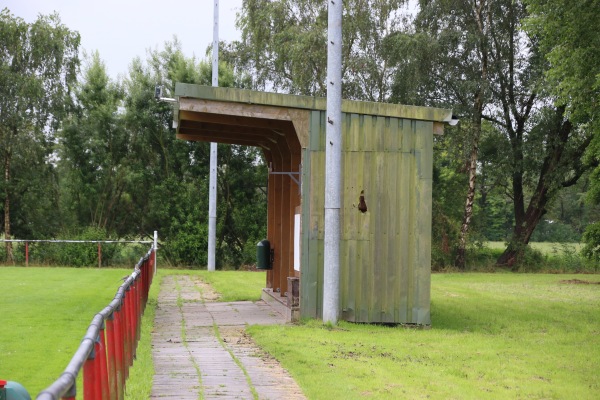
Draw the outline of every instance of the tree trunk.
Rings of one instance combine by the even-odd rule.
[[[479,36],[478,50],[481,56],[481,73],[479,87],[474,94],[472,128],[472,136],[473,140],[470,153],[468,167],[469,179],[464,211],[463,218],[460,231],[455,265],[460,269],[464,269],[466,265],[466,248],[469,228],[472,216],[476,189],[477,164],[482,126],[481,124],[486,92],[484,88],[487,84],[488,74],[488,57],[487,32],[490,25],[491,14],[489,10],[489,4],[486,0],[473,3],[473,11]]]
[[[559,107],[556,111],[556,126],[548,133],[547,152],[540,173],[537,185],[526,210],[524,206],[523,173],[522,169],[514,167],[513,180],[515,224],[510,242],[506,249],[497,261],[497,265],[508,266],[516,270],[519,261],[537,225],[545,213],[547,205],[560,189],[575,184],[583,171],[576,172],[567,182],[556,178],[562,176],[561,172],[564,168],[563,154],[573,127],[569,120],[564,121],[565,107]],[[570,156],[581,157],[588,144],[579,147],[578,153]],[[521,151],[513,152],[518,156],[517,161],[519,165],[523,164],[523,155]],[[522,140],[522,135],[517,135],[519,145]]]
[[[473,142],[470,153],[468,170],[469,176],[468,188],[466,198],[462,223],[459,236],[459,240],[455,262],[456,266],[461,269],[465,269],[466,259],[466,250],[468,231],[473,213],[473,208],[475,196],[476,188],[477,160],[478,158],[479,143],[481,132],[481,118],[476,117],[473,122]]]
[[[9,194],[10,176],[11,152],[9,148],[5,153],[4,172],[5,187],[4,220],[4,227],[5,239],[11,239],[10,207],[10,198]],[[6,255],[8,263],[14,263],[14,258],[12,242],[5,242]]]
[[[516,224],[510,241],[506,249],[502,254],[497,261],[497,265],[506,266],[510,267],[514,270],[518,269],[518,264],[521,259],[535,229],[542,217],[546,212],[546,208],[549,198],[546,197],[544,201],[534,206],[530,206],[531,212],[528,209],[525,219]]]

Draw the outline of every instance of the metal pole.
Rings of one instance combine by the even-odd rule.
[[[153,270],[154,275],[156,275],[157,267],[157,231],[154,231],[153,243],[154,255],[154,272]]]
[[[209,188],[209,207],[208,252],[208,271],[215,271],[216,234],[216,220],[217,214],[216,210],[217,196],[216,182],[217,180],[217,143],[211,142],[210,147],[210,165]],[[213,47],[212,68],[212,87],[218,87],[218,48],[219,44],[218,33],[218,27],[219,1],[215,0],[214,7]]]
[[[339,258],[340,236],[340,218],[341,166],[342,114],[341,110],[342,96],[342,10],[342,0],[329,0],[328,13],[327,96],[326,158],[325,206],[324,255],[323,311],[323,322],[337,324],[339,312]]]

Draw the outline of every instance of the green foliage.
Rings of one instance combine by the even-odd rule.
[[[459,172],[461,166],[459,161],[461,157],[457,155],[461,152],[460,145],[456,144],[456,139],[460,134],[451,134],[434,138],[434,151],[436,155],[434,159],[432,193],[433,202],[432,207],[432,269],[439,270],[453,264],[455,253],[453,249],[459,234],[462,212],[465,180],[465,176]]]
[[[415,19],[402,15],[403,0],[380,2],[353,0],[344,2],[344,94],[346,98],[451,107],[462,122],[435,139],[432,252],[434,268],[444,269],[453,264],[460,235],[469,169],[476,167],[476,193],[469,233],[471,265],[479,263],[478,240],[517,240],[511,252],[530,240],[577,240],[588,224],[599,220],[598,208],[583,202],[587,192],[592,204],[600,200],[600,172],[584,173],[599,163],[600,145],[597,122],[599,69],[598,2],[546,0],[456,2],[448,0],[421,1]],[[107,236],[148,238],[153,230],[159,230],[166,258],[172,265],[201,267],[206,255],[209,144],[175,139],[171,104],[154,101],[154,85],[163,83],[167,96],[172,96],[176,82],[211,84],[211,63],[184,55],[177,37],[149,53],[146,59],[133,59],[128,76],[118,81],[109,78],[99,54],[93,52],[78,77],[79,35],[61,24],[58,15],[41,16],[31,25],[4,9],[0,16],[0,157],[5,179],[0,179],[0,221],[9,236],[34,239],[60,237],[94,226]],[[237,22],[243,38],[220,48],[219,86],[256,88],[300,94],[325,95],[327,4],[313,0],[246,0]],[[234,268],[254,262],[256,242],[266,237],[266,168],[259,149],[219,145],[217,256],[218,268]],[[35,257],[47,252],[51,263],[70,258],[83,265],[91,260],[92,249],[58,257],[63,250],[32,246]],[[4,248],[4,258],[23,262],[23,250],[16,245],[11,257]],[[596,234],[588,233],[589,256],[594,258]],[[467,164],[479,144],[477,164]],[[111,261],[125,253],[116,249]]]
[[[223,266],[233,266],[237,269],[240,265],[253,264],[256,258],[256,243],[266,237],[267,205],[267,169],[258,150],[250,147],[234,146],[224,146],[219,151],[219,158],[220,172],[218,179],[220,201],[217,207],[219,227],[217,234],[220,244],[219,255]],[[254,246],[254,252],[248,249]]]
[[[250,71],[253,77],[254,88],[261,90],[266,89],[296,94],[324,96],[326,92],[327,12],[326,2],[312,0],[288,0],[282,1],[248,0],[243,2],[237,24],[242,33],[242,39],[229,44],[224,51],[223,57],[241,71]],[[384,38],[401,24],[400,7],[406,2],[401,0],[379,2],[352,0],[344,2],[343,45],[343,61],[344,97],[348,98],[375,101],[385,101],[389,98],[392,70],[386,63],[383,45]]]
[[[578,118],[561,102],[551,107],[555,95],[546,91],[552,71],[543,56],[553,47],[542,45],[536,36],[523,35],[523,25],[529,15],[523,1],[492,1],[458,2],[446,0],[421,1],[419,11],[409,29],[389,35],[386,41],[390,62],[402,72],[394,76],[393,99],[419,104],[451,107],[465,125],[464,131],[447,129],[447,135],[461,134],[455,145],[463,139],[465,152],[459,153],[458,164],[467,165],[459,169],[470,173],[469,183],[476,179],[479,203],[473,212],[473,228],[485,237],[506,238],[513,244],[498,261],[503,264],[513,264],[520,255],[516,254],[530,239],[536,227],[556,199],[562,188],[573,186],[589,167],[582,162],[584,153],[591,141],[593,129],[589,121]],[[469,225],[469,210],[473,193],[471,184],[466,197],[462,233]],[[552,12],[542,7],[538,16],[555,25],[561,25]],[[534,3],[567,4],[563,0],[534,1]],[[588,48],[597,49],[594,43],[600,35],[595,32]],[[596,13],[588,12],[584,18],[597,19]],[[576,44],[561,50],[569,52],[577,48]],[[563,34],[570,34],[568,27],[561,26]],[[512,210],[507,209],[507,198],[512,202]],[[590,27],[573,30],[590,32]],[[576,6],[570,5],[564,9],[575,10]],[[593,7],[586,3],[586,12]],[[471,240],[478,238],[471,233]]]
[[[95,243],[34,243],[30,245],[30,261],[53,265],[64,265],[78,267],[98,267],[98,245]],[[67,237],[72,240],[110,240],[105,230],[94,227],[89,227],[77,232],[69,231],[62,233],[63,237]],[[118,255],[121,249],[116,245],[102,244],[102,266],[114,265],[113,258]]]
[[[600,205],[600,167],[597,166],[600,164],[600,135],[597,131],[590,145],[586,155],[586,161],[588,165],[595,166],[590,174],[589,183],[590,183],[588,192],[586,194],[588,206],[593,206],[596,211]],[[591,224],[585,228],[585,231],[582,237],[582,241],[586,244],[585,255],[588,259],[596,261],[600,259],[598,256],[598,250],[600,247],[600,235],[596,234],[597,227],[600,223],[600,217],[596,214],[591,219]]]
[[[176,223],[171,226],[172,231],[177,232],[166,244],[163,249],[165,252],[167,260],[169,260],[175,265],[189,266],[197,268],[204,263],[207,258],[207,245],[208,229],[207,224],[202,224],[198,221],[188,220],[180,224]]]
[[[599,222],[588,225],[583,235],[582,239],[585,244],[582,253],[588,258],[596,262],[600,262],[600,224]]]
[[[59,167],[61,171],[63,207],[70,210],[75,219],[69,222],[75,226],[89,225],[120,234],[127,232],[129,225],[134,222],[130,220],[131,196],[135,188],[131,186],[133,178],[129,160],[130,137],[124,127],[123,119],[118,112],[124,93],[119,85],[110,81],[103,63],[96,51],[91,57],[76,91],[77,104],[59,135]]]
[[[47,16],[41,15],[31,24],[26,23],[23,19],[13,16],[7,8],[0,12],[0,160],[3,178],[0,184],[0,202],[3,211],[1,219],[6,237],[11,237],[13,231],[21,237],[33,235],[46,236],[59,224],[43,216],[56,210],[56,181],[50,160],[54,133],[70,104],[70,91],[75,81],[79,61],[78,57],[79,35],[62,24],[57,14]],[[12,259],[11,245],[6,244],[7,258]]]
[[[594,133],[594,137],[586,155],[585,161],[595,168],[591,181],[590,200],[598,205],[599,182],[598,177],[599,144],[598,105],[600,89],[600,35],[595,28],[600,22],[600,2],[581,0],[574,1],[560,0],[526,0],[530,16],[527,21],[526,28],[530,34],[534,34],[538,38],[541,48],[545,50],[545,57],[549,64],[546,74],[547,90],[553,95],[557,104],[566,107],[571,119],[585,129]],[[592,224],[582,238],[587,244],[583,254],[593,259],[597,257],[594,250],[600,243],[595,232],[596,228]]]
[[[597,1],[581,0],[526,0],[530,14],[526,26],[527,30],[538,37],[541,46],[545,51],[550,66],[546,73],[549,88],[552,93],[557,96],[556,103],[568,106],[575,119],[581,122],[597,119],[598,113],[597,101],[600,88],[600,35],[595,28],[600,22],[600,5]],[[592,122],[597,126],[597,121]]]
[[[18,131],[28,126],[43,129],[49,124],[56,127],[68,103],[69,88],[75,81],[79,60],[77,55],[80,39],[79,34],[70,30],[60,22],[59,14],[39,15],[37,20],[30,24],[12,14],[5,7],[0,14],[0,42],[2,51],[0,51],[0,89],[2,140],[4,141],[3,152],[8,150],[7,146],[17,139],[14,130]]]
[[[532,235],[531,240],[537,242],[578,242],[582,235],[575,231],[571,226],[560,221],[553,221],[544,219],[537,225],[536,229]]]
[[[598,273],[598,264],[585,258],[582,253],[583,247],[577,243],[532,242],[524,248],[514,270],[521,272],[530,272],[554,274],[559,273]],[[469,254],[470,263],[468,268],[470,271],[491,272],[505,271],[505,268],[495,265],[495,261],[507,248],[507,242],[484,242],[472,247]]]
[[[184,57],[176,39],[165,44],[164,50],[151,52],[146,65],[140,60],[133,61],[128,79],[124,82],[125,96],[125,125],[129,133],[132,152],[129,162],[133,171],[132,182],[136,190],[131,194],[132,213],[140,224],[141,231],[150,232],[156,228],[160,233],[166,258],[174,265],[199,267],[205,263],[207,251],[207,231],[208,195],[209,161],[210,155],[208,143],[177,140],[171,126],[172,112],[170,105],[156,102],[153,97],[154,84],[163,83],[168,95],[173,94],[175,82],[211,84],[211,71],[209,63]],[[266,198],[261,190],[266,186],[266,168],[258,149],[236,146],[218,145],[218,186],[217,257],[218,267],[239,266],[250,261],[243,252],[247,242],[264,237],[266,229]],[[244,74],[236,74],[224,62],[219,70],[219,86],[244,86],[248,84]]]

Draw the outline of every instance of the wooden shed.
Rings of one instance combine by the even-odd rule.
[[[451,118],[451,110],[344,100],[342,107],[342,159],[343,181],[340,255],[340,307],[342,319],[356,322],[430,324],[431,206],[433,135],[443,133],[443,124]],[[176,84],[177,109],[176,113],[177,135],[179,139],[257,146],[263,150],[267,163],[271,166],[268,182],[268,208],[267,235],[274,253],[273,269],[267,273],[266,287],[275,296],[286,297],[288,290],[288,277],[300,277],[300,316],[320,318],[322,313],[326,104],[325,98],[318,98],[184,84]],[[368,210],[362,213],[358,208],[361,191]]]

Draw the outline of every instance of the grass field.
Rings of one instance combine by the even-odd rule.
[[[266,272],[224,271],[209,272],[205,270],[166,270],[162,269],[160,273],[173,274],[183,274],[200,276],[203,280],[211,285],[221,296],[219,300],[224,302],[233,301],[245,301],[243,300],[255,301],[260,299],[262,290],[266,285]]]
[[[0,327],[0,379],[10,380],[22,383],[33,397],[50,384],[62,373],[79,345],[92,318],[113,299],[118,288],[122,282],[120,278],[129,274],[132,270],[120,269],[74,268],[0,267],[0,281],[4,286],[0,293],[0,309],[4,313]],[[220,292],[224,301],[249,300],[259,300],[261,288],[265,286],[265,272],[221,272],[166,270],[160,269],[151,289],[148,305],[144,316],[142,338],[139,344],[136,362],[130,372],[130,378],[127,385],[128,399],[146,399],[153,374],[150,338],[160,281],[165,274],[191,274],[201,276]],[[77,390],[81,394],[81,374]]]
[[[392,398],[473,399],[535,398],[540,399],[600,399],[600,312],[600,284],[576,284],[573,280],[600,282],[600,275],[553,275],[501,273],[495,274],[465,273],[461,274],[433,274],[432,279],[432,329],[424,330],[361,324],[340,323],[338,327],[327,328],[316,320],[293,326],[250,327],[250,334],[267,351],[281,361],[296,379],[310,399]],[[14,282],[15,289],[0,297],[0,308],[19,316],[8,324],[0,324],[0,378],[18,381],[24,384],[33,396],[58,376],[72,355],[93,315],[111,299],[125,270],[42,268],[0,268],[1,282]],[[160,281],[165,274],[196,274],[211,280],[214,287],[222,293],[230,292],[232,299],[257,298],[265,280],[264,273],[185,271],[159,270],[144,319],[144,327],[137,358],[128,381],[128,399],[147,399],[153,373],[150,341],[151,323]],[[98,287],[100,292],[93,294],[89,287]],[[42,324],[43,329],[32,329]]]
[[[0,324],[0,379],[16,381],[24,385],[33,398],[42,390],[53,382],[62,373],[78,347],[94,315],[107,305],[114,297],[118,288],[122,282],[120,278],[132,272],[124,269],[48,268],[0,267],[0,280],[2,287],[0,298],[0,309],[3,315]]]
[[[557,255],[562,255],[566,252],[570,252],[571,251],[577,253],[583,248],[583,244],[579,243],[564,243],[542,242],[533,242],[529,245],[534,249],[540,251],[542,254],[550,256]],[[490,248],[490,249],[503,250],[506,248],[506,242],[484,242],[484,246]]]
[[[576,279],[600,282],[599,275],[534,275],[505,273],[501,274],[435,274],[432,278],[432,329],[421,330],[361,324],[340,323],[337,328],[330,329],[315,321],[296,326],[250,327],[250,333],[260,346],[280,361],[296,379],[310,399],[406,398],[455,399],[600,399],[600,285],[559,283],[560,281]]]

